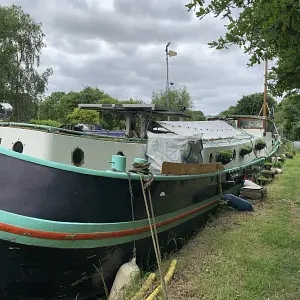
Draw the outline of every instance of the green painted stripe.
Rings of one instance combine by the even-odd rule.
[[[0,239],[16,243],[28,245],[45,247],[56,248],[91,248],[104,247],[122,244],[145,238],[151,236],[150,229],[149,231],[139,234],[123,237],[98,240],[73,241],[67,240],[53,240],[36,238],[32,238],[28,236],[22,236],[1,231],[0,232]],[[157,229],[157,232],[160,233],[170,229],[179,225],[185,222],[209,211],[216,207],[219,203],[215,203],[210,206],[203,209],[193,214],[171,223],[161,227]],[[146,220],[147,224],[148,226],[148,220]]]
[[[87,175],[98,176],[113,178],[124,179],[128,179],[127,173],[122,172],[102,171],[94,170],[85,168],[77,167],[56,162],[48,161],[23,154],[21,154],[0,146],[0,154],[8,156],[22,160],[52,168],[59,169],[65,171],[73,172]],[[233,168],[223,170],[223,171],[211,173],[195,175],[182,175],[178,176],[168,175],[155,175],[153,180],[160,181],[176,181],[208,177],[215,176],[219,174],[223,175],[229,172],[233,172],[238,171],[252,165],[256,164],[265,160],[264,156],[263,158],[254,159],[254,160],[246,164]],[[140,175],[131,172],[131,175],[132,180],[140,180]],[[279,145],[278,142],[275,146],[273,151],[267,155],[267,157],[272,156],[278,149]]]
[[[47,220],[29,217],[24,216],[0,210],[0,218],[1,222],[6,224],[28,229],[38,230],[50,232],[80,233],[110,232],[118,231],[123,230],[129,230],[133,229],[133,225],[132,221],[127,222],[111,223],[85,223],[63,222]],[[206,200],[190,206],[181,209],[174,212],[155,217],[155,221],[156,223],[164,221],[193,210],[210,202],[216,199],[216,197],[213,197]],[[143,227],[148,225],[148,220],[146,219],[135,221],[135,228]]]

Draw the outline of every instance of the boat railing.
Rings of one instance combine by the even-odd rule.
[[[7,122],[0,122],[0,126],[4,127],[4,126],[8,127],[9,126],[13,127],[26,128],[30,128],[44,130],[50,133],[64,133],[74,135],[79,135],[83,137],[89,138],[93,138],[101,140],[106,140],[134,142],[140,142],[144,143],[145,139],[137,138],[118,137],[116,136],[94,134],[89,132],[79,131],[67,129],[63,129],[63,128],[46,125],[33,124],[29,123]]]

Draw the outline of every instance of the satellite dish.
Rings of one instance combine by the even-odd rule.
[[[0,103],[0,120],[7,120],[12,116],[13,110],[12,106],[8,103]]]

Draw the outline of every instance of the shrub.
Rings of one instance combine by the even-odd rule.
[[[264,163],[264,168],[267,170],[271,170],[272,164],[273,163],[267,162]]]
[[[275,168],[282,168],[283,163],[280,161],[276,161],[278,162],[274,162],[272,166]]]
[[[40,125],[49,126],[55,127],[59,127],[62,125],[58,122],[53,120],[38,120],[34,119],[29,122],[32,124]]]
[[[216,160],[217,162],[221,162],[223,165],[227,164],[232,161],[233,157],[233,151],[231,150],[222,150],[217,154],[217,158]]]
[[[242,157],[246,155],[251,153],[253,149],[252,148],[250,145],[243,145],[241,149],[240,150],[240,154]]]
[[[261,150],[265,148],[266,146],[266,144],[264,140],[260,139],[256,141],[255,145],[255,149],[260,151]]]

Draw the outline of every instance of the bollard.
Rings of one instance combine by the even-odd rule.
[[[145,159],[141,158],[134,158],[134,163],[146,163],[149,162]]]
[[[108,161],[108,163],[111,163],[111,169],[115,169],[117,171],[121,172],[125,172],[126,168],[126,158],[125,156],[117,155],[112,155],[112,161]]]

